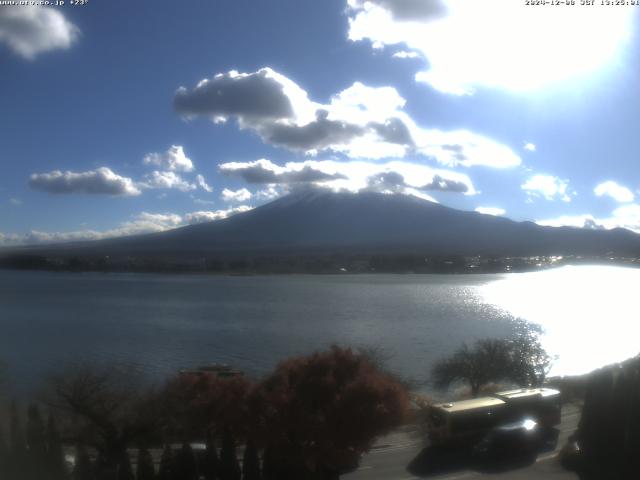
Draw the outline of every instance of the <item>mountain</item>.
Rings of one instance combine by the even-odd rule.
[[[327,253],[401,253],[518,256],[547,255],[640,255],[640,236],[625,229],[591,230],[568,227],[543,227],[531,222],[517,222],[504,218],[457,210],[411,196],[362,192],[357,194],[311,191],[286,196],[250,211],[222,220],[179,228],[165,232],[104,240],[69,244],[36,249],[40,252],[81,255],[194,257],[198,256]]]

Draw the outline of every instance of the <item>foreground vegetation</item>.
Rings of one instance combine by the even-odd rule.
[[[77,367],[51,378],[41,402],[50,412],[48,421],[44,423],[39,405],[34,404],[28,407],[26,426],[22,425],[22,412],[15,403],[2,423],[9,426],[8,442],[0,434],[0,478],[10,480],[119,480],[148,479],[195,480],[199,478],[226,480],[307,480],[338,479],[341,473],[356,466],[361,455],[371,447],[376,437],[392,430],[404,421],[409,409],[409,396],[402,384],[376,366],[369,356],[349,349],[334,347],[328,351],[284,361],[261,382],[254,382],[243,376],[223,378],[214,375],[180,374],[158,387],[143,386],[125,372],[91,367]],[[75,446],[75,465],[69,477],[64,465],[63,446]],[[196,455],[190,445],[195,442],[205,443],[207,447]],[[161,451],[158,470],[154,469],[152,452]],[[238,461],[237,446],[243,446],[243,467]],[[134,448],[136,469],[130,464]]]
[[[597,370],[587,376],[583,410],[577,433],[573,437],[577,449],[572,456],[567,456],[565,460],[567,465],[579,473],[581,480],[598,480],[602,479],[625,480],[640,478],[640,392],[640,356],[622,363]]]
[[[5,411],[0,411],[0,480],[334,480],[358,465],[361,455],[371,448],[376,438],[393,430],[408,419],[410,403],[406,384],[387,372],[377,351],[334,347],[329,350],[286,360],[260,382],[241,375],[227,377],[191,372],[179,374],[156,386],[147,385],[126,371],[79,365],[51,377],[39,401],[25,406],[12,402]],[[579,448],[562,456],[566,465],[579,473],[581,480],[636,478],[640,469],[640,356],[618,365],[600,369],[580,379],[575,389],[584,400],[582,418],[572,440]],[[535,330],[520,330],[510,339],[483,339],[470,346],[464,345],[434,366],[434,384],[442,387],[462,382],[475,395],[490,383],[503,381],[522,386],[542,385],[552,360],[540,346]],[[65,454],[75,458],[71,469]]]
[[[147,385],[129,371],[91,366],[75,366],[50,377],[39,402],[28,406],[24,425],[25,410],[14,403],[0,421],[0,478],[11,480],[197,480],[201,478],[208,480],[332,480],[358,465],[360,456],[371,448],[375,439],[405,422],[410,409],[408,382],[387,372],[385,352],[375,348],[352,349],[333,347],[327,351],[285,360],[261,381],[254,381],[242,375],[225,376],[199,371],[183,372],[156,386]],[[551,360],[537,340],[540,332],[522,323],[511,338],[479,340],[472,348],[464,344],[451,357],[441,360],[433,369],[434,386],[442,387],[461,382],[469,385],[474,396],[488,383],[506,381],[514,385],[526,386],[542,384]],[[62,450],[74,453],[75,463],[70,472],[66,467]],[[205,447],[194,452],[192,444],[201,444]],[[48,418],[45,423],[41,411],[46,409]],[[3,432],[8,427],[7,442]]]

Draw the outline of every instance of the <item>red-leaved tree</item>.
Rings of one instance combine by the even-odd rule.
[[[191,375],[179,375],[168,381],[162,394],[162,399],[164,414],[164,422],[171,437],[179,437],[183,441],[190,441],[194,439],[205,439],[212,433],[221,434],[224,428],[229,429],[235,437],[244,438],[254,422],[254,416],[250,411],[250,399],[254,386],[250,380],[242,376],[223,378],[212,375]]]
[[[329,350],[302,357],[292,358],[281,363],[259,388],[265,407],[265,438],[269,451],[269,472],[276,470],[279,479],[336,479],[345,470],[356,465],[361,454],[370,449],[376,437],[389,432],[403,422],[409,409],[409,397],[407,391],[399,382],[380,370],[365,356],[347,348],[333,347]]]

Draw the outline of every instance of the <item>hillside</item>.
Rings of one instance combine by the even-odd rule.
[[[381,254],[416,253],[431,255],[529,256],[536,255],[640,255],[640,235],[621,229],[607,231],[572,228],[543,227],[531,222],[517,222],[504,218],[453,209],[411,196],[365,192],[357,194],[314,191],[289,195],[245,213],[239,214],[227,219],[179,228],[160,233],[18,250],[44,254],[175,257],[197,257],[217,255],[260,255],[348,253]]]

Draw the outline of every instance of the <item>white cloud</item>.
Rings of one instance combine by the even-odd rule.
[[[558,227],[567,226],[579,228],[592,228],[601,224],[590,214],[583,214],[581,215],[563,215],[555,218],[543,220],[537,220],[536,223],[540,225]]]
[[[153,213],[143,212],[138,215],[134,221],[130,222],[125,222],[119,229],[123,232],[120,234],[129,235],[135,233],[144,233],[165,230],[178,227],[182,224],[182,218],[180,215],[172,213]]]
[[[559,178],[551,175],[546,175],[538,174],[529,178],[521,187],[531,197],[540,197],[549,200],[554,200],[559,199],[565,202],[570,202],[571,198],[568,191],[568,181]]]
[[[596,229],[607,228],[605,229],[624,228],[640,234],[640,204],[632,203],[616,208],[609,217],[595,218],[592,214],[574,215],[567,215],[549,219],[536,221],[539,225],[556,226],[569,226]]]
[[[377,192],[390,193],[402,193],[407,188],[407,184],[403,175],[402,175],[396,171],[390,170],[378,172],[367,177],[367,185],[366,190],[369,190]],[[431,184],[437,184],[440,179],[434,179],[428,183]]]
[[[241,127],[256,131],[265,142],[288,149],[313,154],[325,150],[343,152],[353,156],[375,156],[404,155],[411,142],[407,128],[402,121],[399,109],[404,105],[404,101],[392,87],[371,88],[357,83],[332,98],[331,102],[326,105],[310,101],[307,93],[291,80],[269,68],[264,68],[254,73],[239,73],[234,71],[217,75],[210,79],[203,80],[191,90],[181,87],[174,98],[174,106],[177,112],[189,116],[203,115],[209,117],[215,122],[225,122],[232,118],[236,119]]]
[[[302,114],[300,107],[307,106],[311,111],[306,114],[313,114],[313,109],[304,92],[293,82],[269,68],[263,68],[254,73],[241,73],[234,71],[218,74],[210,79],[203,79],[191,91],[184,87],[179,88],[174,98],[174,107],[177,112],[186,116],[206,115],[216,122],[224,122],[231,118],[236,118],[243,124],[262,122],[269,119],[278,120],[293,118]]]
[[[31,174],[29,183],[32,188],[57,194],[72,193],[104,194],[115,195],[137,195],[141,193],[141,189],[175,189],[186,193],[200,188],[209,193],[214,191],[202,174],[196,175],[194,183],[182,177],[178,172],[190,172],[194,170],[192,161],[186,157],[182,147],[174,145],[164,153],[152,153],[145,156],[143,163],[147,165],[152,165],[167,169],[153,171],[144,175],[142,181],[136,182],[130,178],[119,176],[106,166],[88,172],[55,171],[48,173]]]
[[[392,55],[393,58],[408,59],[419,58],[420,56],[417,52],[411,51],[407,51],[404,50],[396,52]]]
[[[33,230],[25,234],[8,234],[0,233],[0,245],[12,245],[58,243],[77,241],[97,240],[141,234],[160,232],[188,225],[227,218],[235,214],[249,211],[253,207],[241,205],[236,207],[214,211],[198,211],[181,215],[173,213],[155,213],[143,212],[135,216],[132,220],[124,222],[115,228],[103,231],[95,230],[81,230],[65,232],[46,232]]]
[[[198,211],[187,214],[184,218],[187,223],[192,224],[202,223],[227,218],[238,213],[243,213],[252,210],[252,207],[245,205],[240,205],[240,206],[229,208],[224,210],[210,211]]]
[[[37,230],[33,230],[23,235],[14,234],[5,239],[3,243],[12,245],[25,244],[60,243],[65,242],[95,240],[132,235],[157,232],[175,228],[182,225],[182,220],[181,216],[174,214],[158,214],[142,212],[131,220],[123,223],[116,228],[103,231],[93,230],[92,229],[63,232],[45,232]]]
[[[0,6],[0,43],[4,43],[16,54],[28,60],[34,59],[38,54],[58,49],[69,49],[79,35],[79,29],[65,18],[59,9],[40,6]]]
[[[634,201],[635,197],[632,191],[626,187],[620,185],[613,181],[606,181],[599,184],[594,188],[595,195],[599,197],[608,196],[620,203],[626,203]]]
[[[240,189],[235,191],[225,188],[221,194],[221,198],[226,202],[243,202],[251,199],[253,195],[250,191],[245,188]]]
[[[605,227],[610,228],[618,227],[625,228],[635,231],[636,233],[640,233],[640,205],[633,203],[634,204],[629,204],[616,208],[612,213],[612,217],[601,222]]]
[[[172,145],[165,153],[149,153],[144,157],[143,162],[146,165],[152,165],[159,168],[159,169],[173,171],[190,172],[194,170],[193,162],[190,158],[186,157],[182,146]]]
[[[185,192],[197,189],[196,185],[188,182],[179,175],[172,171],[154,171],[150,174],[145,175],[144,182],[139,184],[145,188],[156,189],[176,189]]]
[[[528,142],[526,143],[525,143],[523,148],[528,151],[533,152],[535,152],[537,147],[536,146],[535,144]]]
[[[263,189],[258,190],[255,195],[258,200],[269,201],[273,200],[288,193],[288,189],[286,186],[276,185],[267,185],[267,187]]]
[[[238,176],[248,183],[263,184],[284,184],[311,183],[346,178],[343,174],[337,173],[327,173],[319,169],[313,167],[303,162],[290,162],[284,167],[279,166],[266,159],[261,159],[251,162],[230,162],[219,165],[220,171],[224,174],[234,176]]]
[[[388,11],[394,20],[403,21],[427,21],[443,17],[447,14],[447,6],[445,0],[347,0],[348,6],[353,9],[367,9],[375,6],[380,7]]]
[[[201,188],[207,192],[209,193],[213,192],[213,188],[207,183],[203,175],[199,174],[196,177],[196,184]]]
[[[506,0],[479,1],[459,0],[349,0],[349,38],[353,41],[369,40],[374,48],[399,45],[420,53],[429,62],[429,70],[416,74],[416,79],[427,83],[441,92],[458,95],[473,94],[477,87],[495,87],[518,91],[539,90],[559,82],[592,72],[614,60],[622,44],[629,40],[633,19],[632,9],[576,8],[557,9],[552,12],[544,8],[533,8],[520,1]]]
[[[67,194],[78,193],[128,196],[139,195],[141,192],[131,178],[123,177],[115,173],[110,169],[106,167],[102,167],[95,170],[83,172],[75,172],[69,171],[63,172],[58,170],[47,173],[35,173],[30,176],[29,184],[31,188],[44,191],[53,194]]]
[[[423,71],[416,73],[415,78],[416,81],[428,84],[433,88],[443,93],[462,97],[463,96],[470,96],[475,94],[475,90],[471,85],[467,85],[453,81],[445,76],[439,74],[439,72],[431,70],[432,71]]]
[[[497,216],[501,216],[505,214],[506,212],[504,209],[496,207],[484,207],[480,206],[475,209],[476,212],[483,214]]]
[[[356,161],[343,162],[334,160],[309,160],[298,162],[289,162],[282,166],[277,165],[265,158],[254,162],[233,162],[220,165],[220,172],[239,177],[250,183],[263,184],[277,184],[293,187],[302,183],[325,187],[336,191],[345,190],[353,192],[364,190],[380,191],[384,193],[418,191],[445,191],[472,195],[476,193],[470,178],[466,175],[448,170],[436,169],[425,165],[401,161],[394,161],[383,163]]]
[[[189,214],[185,216],[186,221],[190,224],[197,224],[215,220],[222,218],[226,218],[223,216],[218,214],[218,212],[208,211],[197,211]]]
[[[521,164],[521,158],[506,146],[487,138],[465,130],[448,131],[448,132],[433,129],[421,131],[417,136],[416,142],[421,153],[434,158],[440,163],[449,166],[461,165],[466,167],[479,166],[486,166],[496,168],[510,168]]]
[[[20,199],[16,197],[13,197],[9,199],[9,202],[11,205],[18,206],[22,205],[24,202]]]
[[[384,158],[401,158],[411,154],[427,156],[447,165],[484,165],[499,168],[517,166],[522,160],[507,147],[492,140],[464,130],[447,132],[419,127],[404,111],[405,99],[392,87],[370,87],[357,82],[332,97],[329,103],[322,104],[309,100],[307,93],[292,81],[267,67],[254,73],[244,74],[233,72],[218,75],[209,80],[204,80],[191,90],[181,87],[174,100],[175,109],[184,115],[209,117],[216,123],[236,118],[240,127],[256,132],[265,143],[314,156],[323,151],[332,151],[353,158],[379,159]]]
[[[158,188],[177,189],[181,191],[191,191],[199,187],[209,193],[213,192],[213,188],[207,183],[205,177],[199,173],[195,178],[195,183],[191,183],[175,172],[194,172],[194,166],[192,160],[185,155],[183,147],[176,145],[172,145],[165,153],[151,153],[145,156],[142,162],[146,165],[151,165],[162,169],[162,171],[157,170],[146,176],[144,185],[148,188]]]

